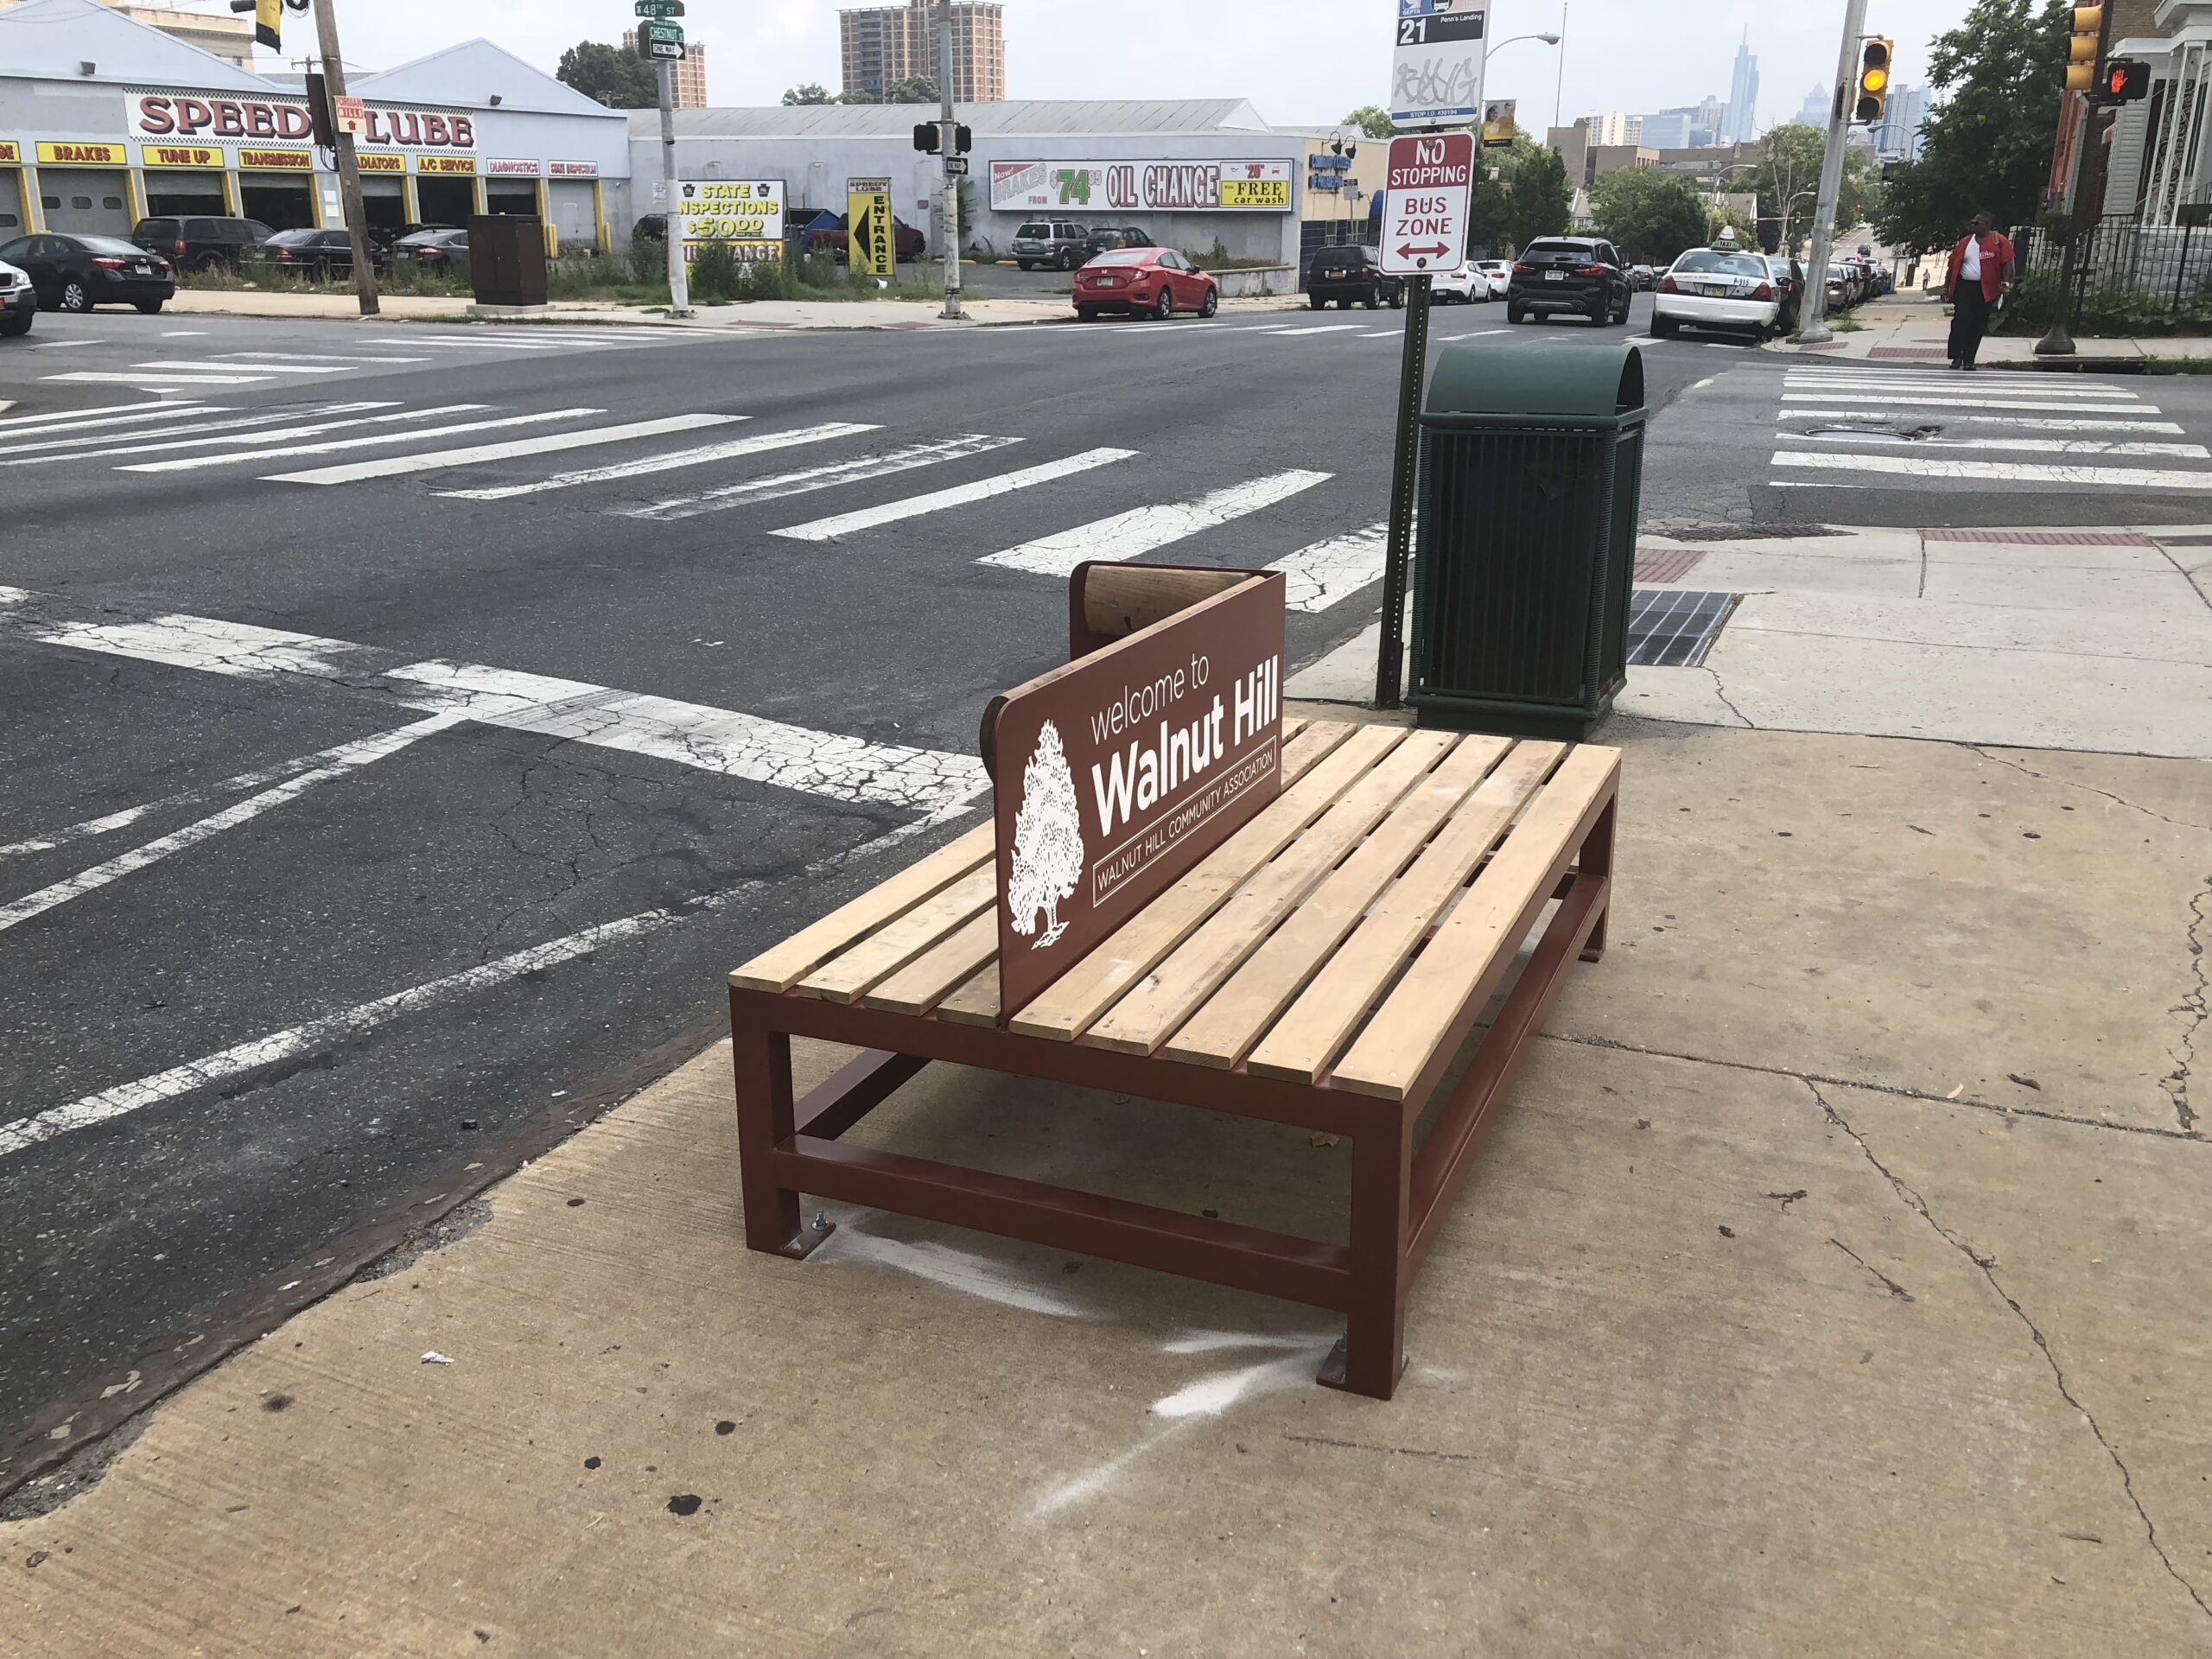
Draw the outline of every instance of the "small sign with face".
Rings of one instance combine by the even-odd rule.
[[[1018,1011],[1279,794],[1286,582],[1280,574],[1254,573],[1252,577],[1011,692],[998,709],[988,739],[995,791],[1001,1011]]]

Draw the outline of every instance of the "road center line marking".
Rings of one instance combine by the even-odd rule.
[[[880,429],[871,423],[834,423],[771,433],[592,468],[573,470],[522,484],[432,492],[442,498],[491,500],[652,474],[864,434]]]
[[[402,728],[345,746],[340,757],[95,867],[0,906],[0,931],[5,931],[293,800],[315,786],[343,776],[397,752],[424,736],[455,725],[462,715],[441,713]]]

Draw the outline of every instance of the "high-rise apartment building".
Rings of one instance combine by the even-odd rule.
[[[951,60],[942,79],[938,60],[938,6],[930,0],[911,0],[909,4],[839,11],[842,91],[876,102],[887,101],[893,86],[916,75],[949,83],[957,105],[1004,101],[1007,97],[1002,6],[987,0],[957,0],[950,6]]]
[[[1749,51],[1747,28],[1735,60],[1723,134],[1724,143],[1746,143],[1758,137],[1757,111],[1759,81],[1757,57]]]
[[[706,108],[709,103],[704,44],[695,41],[686,41],[686,57],[675,63],[675,107],[681,109]],[[623,44],[625,51],[635,51],[638,32],[633,29],[624,32]]]
[[[1586,114],[1580,118],[1577,124],[1585,129],[1589,144],[1592,147],[1636,145],[1641,142],[1643,118],[1617,111],[1605,114]]]
[[[1807,96],[1804,103],[1796,118],[1797,123],[1825,131],[1831,118],[1834,92],[1832,88],[1816,86]]]
[[[1878,154],[1886,158],[1918,159],[1919,135],[1930,111],[1930,90],[1924,86],[1916,87],[1897,86],[1893,89],[1887,104],[1884,123],[1874,132]]]

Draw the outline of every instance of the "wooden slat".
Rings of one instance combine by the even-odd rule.
[[[925,1014],[968,980],[980,966],[995,959],[998,934],[998,912],[993,903],[892,976],[880,982],[860,998],[864,1006],[912,1014]]]
[[[737,988],[782,993],[836,953],[940,891],[995,856],[995,825],[987,821],[729,973],[729,982]]]
[[[957,1024],[993,1027],[998,1023],[999,1002],[999,977],[995,954],[982,969],[938,1003],[935,1011],[939,1019]]]
[[[1285,850],[1243,884],[1187,938],[1123,995],[1082,1040],[1130,1054],[1152,1052],[1330,872],[1344,856],[1449,753],[1459,740],[1451,733],[1415,732],[1360,778]]]
[[[1469,874],[1560,760],[1565,747],[1555,743],[1521,742],[1451,817],[1413,866],[1377,902],[1250,1054],[1248,1068],[1255,1074],[1307,1082],[1318,1078],[1426,932],[1432,920],[1459,893]]]
[[[1071,1042],[1085,1030],[1217,907],[1239,885],[1274,855],[1408,734],[1403,727],[1358,727],[1269,805],[1014,1016],[1012,1028],[1024,1033]],[[1296,742],[1328,729],[1319,722]]]
[[[1409,794],[1355,853],[1334,870],[1162,1048],[1163,1054],[1178,1060],[1223,1069],[1235,1066],[1352,930],[1375,899],[1414,859],[1438,828],[1512,746],[1509,739],[1471,735]]]
[[[1331,1085],[1395,1101],[1402,1099],[1501,951],[1513,951],[1569,861],[1597,802],[1615,785],[1621,758],[1618,749],[1586,747],[1575,749],[1522,817],[1478,880],[1384,1001],[1332,1075]]]
[[[1287,744],[1300,732],[1309,722],[1304,718],[1285,716],[1281,722],[1281,741]]]
[[[795,988],[801,995],[848,1004],[970,919],[977,912],[995,906],[996,869],[995,860],[963,876],[934,897],[911,910],[809,974]]]

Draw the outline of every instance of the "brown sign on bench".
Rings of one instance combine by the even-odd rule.
[[[1279,794],[1286,582],[1279,572],[1182,572],[1090,566],[1077,574],[1073,645],[1090,653],[1007,694],[987,726],[985,760],[995,782],[1001,1009],[1021,1008]],[[1174,582],[1184,577],[1210,594],[1177,610]],[[1105,644],[1121,618],[1138,630]],[[1087,624],[1082,595],[1094,589]]]

